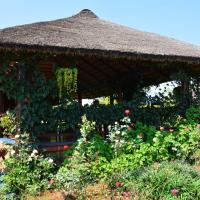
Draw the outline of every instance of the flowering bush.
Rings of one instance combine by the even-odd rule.
[[[33,195],[38,193],[53,186],[50,182],[53,176],[54,164],[52,158],[45,158],[39,154],[38,150],[32,148],[29,142],[29,134],[23,134],[21,135],[16,135],[16,146],[14,146],[14,150],[11,151],[11,157],[5,161],[6,170],[6,174],[3,178],[3,187],[1,187],[1,191],[5,194],[9,192],[10,193],[14,193],[20,197],[26,194],[30,194]]]
[[[108,135],[106,141],[101,137],[96,130],[95,126],[95,122],[90,122],[84,116],[81,128],[81,136],[73,150],[71,157],[65,160],[65,164],[59,171],[56,177],[56,181],[60,188],[63,187],[68,190],[79,191],[79,192],[92,183],[105,181],[109,186],[114,195],[119,194],[121,196],[129,197],[133,194],[137,194],[140,190],[140,179],[139,179],[128,172],[138,172],[137,176],[140,176],[139,171],[143,171],[141,167],[151,166],[154,162],[181,160],[193,163],[200,160],[199,152],[200,146],[200,130],[196,123],[188,124],[188,121],[178,117],[175,127],[165,127],[163,126],[156,128],[152,126],[143,125],[142,123],[138,122],[133,123],[129,117],[130,112],[126,111],[123,119],[118,121],[113,124],[108,126]],[[171,184],[166,195],[169,195],[169,199],[179,195],[182,190],[175,184]],[[145,200],[149,198],[150,193],[142,193],[146,196]],[[135,184],[138,188],[130,188],[131,184]],[[175,167],[175,173],[180,180],[182,179],[176,174],[178,169]],[[190,187],[187,182],[185,186]],[[164,178],[162,183],[159,184],[164,184]],[[163,176],[168,177],[164,173]],[[179,166],[182,164],[176,164]],[[167,173],[167,168],[165,172]]]
[[[81,135],[81,136],[77,141],[77,143],[74,149],[73,156],[74,157],[78,157],[83,159],[89,162],[96,160],[99,156],[102,157],[106,157],[107,159],[111,159],[112,155],[112,151],[110,146],[107,141],[102,138],[98,133],[95,128],[95,122],[90,122],[92,121],[87,120],[86,116],[83,116],[82,119],[82,124],[80,129]]]
[[[56,176],[57,188],[64,188],[68,190],[78,191],[84,187],[88,184],[94,181],[95,174],[97,174],[93,168],[92,170],[92,163],[96,161],[99,157],[102,158],[108,159],[112,156],[112,152],[110,147],[108,143],[95,131],[95,123],[87,120],[86,116],[82,116],[82,124],[80,130],[81,136],[78,140],[72,152],[71,156],[64,161],[64,165],[59,170]]]
[[[145,142],[148,143],[152,143],[152,139],[155,135],[156,131],[156,128],[152,126],[143,125],[143,124],[139,122],[133,123],[129,117],[127,116],[126,116],[118,122],[115,122],[114,125],[110,125],[108,128],[109,131],[108,138],[111,144],[111,145],[115,152],[115,154],[126,153],[133,153],[139,146]]]
[[[151,148],[153,148],[153,151],[156,157],[155,161],[168,160],[173,160],[177,159],[182,160],[193,162],[194,161],[193,156],[198,150],[200,147],[200,129],[195,125],[185,124],[187,125],[181,124],[177,127],[177,130],[175,131],[171,129],[168,131],[163,130],[161,131],[157,131],[154,138],[153,139],[153,143]]]

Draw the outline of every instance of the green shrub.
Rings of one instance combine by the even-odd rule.
[[[41,155],[39,153],[37,149],[32,149],[28,141],[30,136],[27,134],[22,135],[17,135],[15,150],[11,151],[11,157],[5,161],[6,170],[6,174],[3,178],[3,187],[1,187],[1,191],[6,195],[6,193],[13,193],[20,197],[26,194],[34,195],[39,193],[47,189],[52,187],[52,181],[49,181],[53,178],[54,164],[52,158],[45,158]]]
[[[72,156],[77,156],[82,158],[88,162],[94,161],[99,157],[104,157],[109,160],[112,158],[112,151],[111,147],[108,142],[109,141],[104,140],[95,130],[95,122],[91,122],[87,120],[86,116],[83,116],[82,119],[82,123],[80,131],[81,132],[81,136],[77,141],[76,145],[74,148],[74,153],[72,153]]]
[[[116,155],[128,153],[130,154],[134,153],[136,149],[138,149],[142,143],[146,142],[147,143],[152,143],[152,139],[155,135],[156,131],[156,127],[144,125],[140,122],[132,123],[130,117],[126,116],[118,122],[115,122],[114,125],[111,125],[107,128],[109,129],[108,138],[115,154]]]
[[[78,160],[77,156],[76,158],[71,158],[68,164],[61,167],[56,175],[56,180],[55,178],[56,184],[56,186],[61,189],[65,189],[67,191],[79,191],[83,188],[87,186],[89,183],[93,182],[93,177],[91,176],[90,165],[90,164],[85,162],[85,161],[80,158]]]
[[[71,153],[71,156],[65,159],[64,164],[57,173],[56,178],[57,185],[60,189],[63,187],[68,190],[77,190],[83,188],[96,179],[103,173],[100,168],[101,164],[98,166],[98,160],[101,159],[107,163],[112,157],[112,150],[110,145],[101,136],[96,133],[95,128],[95,122],[91,122],[87,120],[86,116],[82,116],[82,123],[80,131],[81,132],[81,136],[78,140]]]
[[[127,187],[129,187],[129,190],[137,188],[139,196],[145,196],[146,199],[161,199],[165,200],[174,199],[200,199],[200,173],[187,164],[175,162],[164,162],[158,165],[158,163],[146,168],[138,173],[129,174],[132,178],[128,184],[127,182]]]
[[[3,134],[11,134],[16,132],[17,124],[15,116],[12,112],[8,111],[6,113],[1,116],[0,121],[0,127],[3,128],[4,132],[3,130]]]
[[[105,180],[111,190],[120,192],[120,194],[126,193],[130,195],[131,199],[152,200],[163,199],[161,200],[179,199],[183,200],[184,199],[200,199],[200,173],[191,166],[187,164],[180,162],[166,162],[159,163],[155,163],[148,167],[144,167],[130,170],[130,169],[125,169],[112,174]]]
[[[81,136],[74,148],[71,158],[67,158],[65,161],[65,165],[59,170],[58,178],[58,184],[65,186],[65,188],[83,188],[92,182],[98,182],[104,180],[111,181],[113,186],[114,181],[123,181],[125,183],[130,179],[125,175],[130,171],[134,171],[141,167],[149,166],[156,162],[179,160],[190,162],[193,165],[195,161],[199,161],[200,137],[200,129],[194,124],[190,125],[183,120],[179,120],[176,127],[173,129],[166,129],[161,126],[159,131],[154,127],[150,126],[146,126],[138,122],[133,124],[127,115],[125,118],[109,126],[109,132],[107,140],[104,140],[95,130],[95,122],[90,122],[84,116],[81,128]],[[122,178],[119,180],[120,174],[124,174]],[[126,190],[126,183],[124,185],[124,190]]]
[[[194,106],[190,107],[191,108],[187,109],[186,114],[186,119],[187,119],[189,123],[198,123],[196,124],[200,123],[200,108],[198,107],[192,107]]]

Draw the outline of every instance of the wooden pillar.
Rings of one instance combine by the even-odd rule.
[[[190,105],[191,102],[190,101],[189,84],[190,86],[189,80],[182,80],[181,83],[181,91],[180,106],[180,114],[183,115],[185,114],[185,112]]]
[[[121,89],[119,89],[117,93],[117,99],[118,103],[124,102],[123,101],[123,93]]]
[[[21,116],[22,102],[19,100],[17,100],[16,112],[17,124],[17,133],[20,133],[20,126]],[[20,63],[18,63],[18,81],[20,81],[26,78],[25,77],[23,70],[23,67],[24,65]]]
[[[3,113],[5,110],[5,98],[2,92],[0,92],[0,113]]]
[[[81,106],[82,104],[82,96],[81,92],[78,92],[78,101]]]
[[[127,101],[131,101],[132,99],[133,94],[133,90],[126,88],[125,90],[124,88],[123,94],[124,100]]]
[[[113,95],[114,94],[110,95],[110,105],[114,105],[114,100]]]

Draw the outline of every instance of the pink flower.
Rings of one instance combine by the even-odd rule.
[[[132,122],[130,126],[133,127],[136,125],[133,123]]]
[[[142,139],[143,138],[143,134],[141,132],[138,136],[139,139]]]
[[[124,185],[124,183],[122,182],[116,182],[116,187],[120,187]]]
[[[124,193],[123,191],[123,196],[126,197],[130,197],[131,195],[131,193],[126,191]]]
[[[171,133],[175,131],[173,129],[169,129],[170,134]]]
[[[174,187],[171,191],[172,195],[175,196],[176,196],[179,191],[180,190],[178,190],[175,188]]]
[[[52,178],[49,182],[50,185],[54,184],[54,180]]]
[[[127,108],[124,112],[126,116],[130,115],[130,110],[128,109]]]
[[[160,129],[161,131],[164,130],[164,127],[160,126]]]

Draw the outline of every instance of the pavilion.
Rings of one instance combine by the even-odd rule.
[[[53,68],[56,64],[62,67],[76,66],[78,69],[78,85],[76,98],[80,101],[84,98],[94,98],[104,96],[111,96],[118,93],[118,98],[129,100],[135,88],[142,82],[145,87],[153,84],[157,84],[171,80],[171,75],[178,71],[182,70],[192,75],[199,75],[200,71],[200,47],[156,34],[145,32],[130,28],[100,19],[91,11],[86,9],[71,17],[57,20],[23,25],[7,28],[0,30],[0,66],[2,65],[6,56],[11,55],[10,62],[20,62],[25,56],[26,60],[36,58],[40,70],[48,80],[54,76]],[[0,112],[4,112],[12,106],[13,102],[8,101],[7,97],[1,92],[0,95]]]
[[[125,100],[129,98],[129,91],[133,90],[141,80],[147,85],[156,84],[170,80],[170,75],[178,70],[182,69],[192,74],[198,74],[200,71],[200,47],[156,34],[141,31],[123,26],[98,18],[92,11],[86,9],[71,17],[50,21],[17,26],[0,30],[0,55],[6,52],[11,52],[20,56],[21,53],[31,56],[38,54],[43,55],[38,60],[41,71],[45,73],[46,77],[50,78],[52,75],[52,65],[57,64],[63,66],[76,65],[78,69],[78,93],[79,99],[84,98],[92,98],[109,95],[116,93],[123,92]],[[48,59],[45,59],[45,54],[49,54]]]

